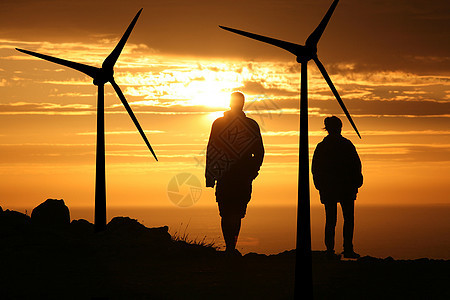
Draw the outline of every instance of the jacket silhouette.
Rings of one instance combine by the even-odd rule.
[[[224,113],[224,117],[216,119],[213,124],[207,148],[205,177],[206,175],[207,186],[214,186],[214,181],[243,181],[251,183],[257,176],[264,157],[264,149],[259,126],[256,121],[247,117],[243,111],[233,111],[231,110]]]
[[[357,152],[353,144],[347,139],[340,135],[328,135],[317,146],[313,156],[312,167],[313,178],[315,186],[319,191],[321,201],[324,205],[328,201],[333,201],[340,202],[343,200],[355,200],[358,189],[363,185],[363,177],[361,171],[361,162]]]

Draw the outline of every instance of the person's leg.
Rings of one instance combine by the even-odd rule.
[[[229,226],[228,226],[226,217],[222,217],[221,220],[221,227],[224,240],[227,248],[230,243],[229,238],[230,234],[229,233]]]
[[[327,252],[332,253],[334,253],[335,237],[335,230],[337,219],[337,203],[335,202],[329,202],[325,204],[326,221],[325,228],[325,243],[327,250]]]
[[[353,241],[354,221],[354,201],[343,201],[342,203],[341,201],[341,206],[343,214],[344,221],[343,230],[344,247],[344,251],[353,251],[353,244],[352,239]]]
[[[341,202],[342,209],[344,221],[343,231],[344,247],[344,257],[351,258],[357,258],[360,256],[354,252],[353,245],[354,222],[354,200],[345,201]]]
[[[237,242],[241,226],[241,219],[239,215],[236,215],[232,217],[231,224],[233,236],[233,249],[237,248],[236,247]]]
[[[237,254],[236,246],[241,227],[241,219],[245,216],[247,205],[250,200],[252,187],[251,182],[239,181],[233,185],[232,195],[233,197],[229,199],[229,203],[230,213],[227,217],[227,221],[230,226],[230,232],[232,243],[226,248],[235,253],[233,254]]]
[[[226,247],[226,250],[233,249],[234,247],[234,235],[232,223],[230,217],[230,187],[227,181],[218,180],[216,187],[216,200],[218,204],[219,213],[221,217],[221,227]]]
[[[225,197],[219,201],[219,210],[221,213],[222,218],[221,222],[222,226],[222,230],[226,246],[226,250],[235,253],[236,251],[236,246],[241,226],[241,219],[245,216],[247,205],[250,199],[251,191],[251,182],[232,182],[234,183],[227,188],[226,199]]]
[[[241,220],[240,216],[231,215],[227,215],[227,216],[222,217],[221,222],[222,231],[224,238],[226,246],[226,250],[229,251],[234,251],[236,247],[237,241],[241,226]]]
[[[233,249],[234,247],[233,243],[234,245],[233,239],[234,241],[234,236],[231,224],[230,219],[226,217],[222,217],[221,222],[221,226],[224,239],[226,247],[226,250]]]

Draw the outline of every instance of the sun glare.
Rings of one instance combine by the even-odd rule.
[[[220,117],[223,117],[224,111],[213,111],[215,112],[208,113],[206,116],[208,121],[212,122],[213,121]]]
[[[188,84],[186,92],[188,95],[187,96],[192,100],[190,100],[193,105],[200,105],[209,107],[220,108],[225,108],[229,107],[230,92],[227,91],[223,86],[221,82],[213,80],[215,81],[194,81]]]

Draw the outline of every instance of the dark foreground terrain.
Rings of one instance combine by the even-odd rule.
[[[289,251],[269,256],[251,253],[241,257],[228,257],[211,247],[190,244],[183,241],[174,241],[165,228],[147,228],[131,218],[116,217],[109,223],[105,232],[94,234],[93,225],[84,220],[78,220],[65,224],[39,222],[18,212],[0,210],[0,299],[293,299],[295,251]],[[390,258],[382,259],[364,257],[356,261],[328,261],[321,252],[313,252],[314,289],[315,299],[450,299],[450,261],[422,259],[405,261],[397,261]]]

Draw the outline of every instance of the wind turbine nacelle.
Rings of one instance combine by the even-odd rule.
[[[299,63],[308,62],[308,61],[317,57],[317,45],[311,45],[307,43],[306,44],[306,45],[301,48],[301,53],[300,51],[296,53],[296,61]]]
[[[103,85],[108,82],[109,82],[113,79],[114,71],[113,69],[109,69],[101,68],[102,69],[98,69],[98,71],[95,77],[94,76],[93,84],[98,86],[99,85]]]

